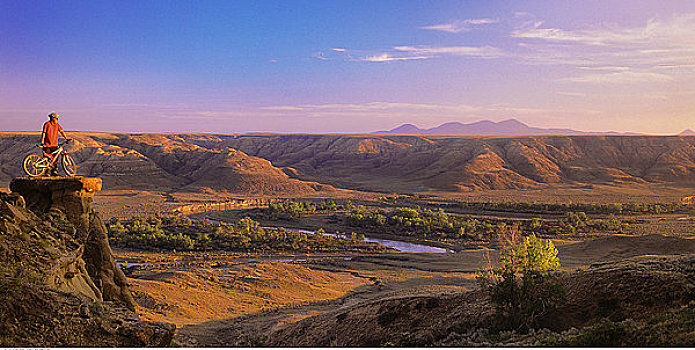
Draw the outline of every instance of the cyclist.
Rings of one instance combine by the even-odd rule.
[[[73,139],[68,138],[61,127],[58,122],[59,115],[53,112],[48,115],[49,119],[43,126],[40,145],[43,149],[44,155],[51,158],[51,163],[50,176],[58,176],[57,167],[57,163],[54,163],[55,159],[52,153],[58,149],[58,144],[59,134],[63,136],[67,141],[71,141]]]

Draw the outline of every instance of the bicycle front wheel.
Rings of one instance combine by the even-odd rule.
[[[65,173],[69,176],[75,176],[76,172],[76,167],[75,163],[73,159],[70,155],[66,154],[64,154],[62,158],[62,166]]]
[[[47,158],[42,156],[38,154],[29,154],[24,158],[23,163],[23,169],[26,174],[33,177],[42,176],[47,171],[49,166],[49,162]]]

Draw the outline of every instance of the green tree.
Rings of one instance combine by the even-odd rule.
[[[500,323],[503,328],[523,331],[537,326],[539,321],[558,306],[564,297],[564,292],[554,273],[559,267],[558,251],[550,240],[543,242],[533,234],[522,239],[517,228],[510,228],[501,233],[505,240],[505,247],[501,252],[498,267],[489,266],[478,272],[477,279],[483,290],[488,293],[492,302],[495,306]]]

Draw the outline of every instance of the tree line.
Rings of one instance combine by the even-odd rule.
[[[363,241],[357,235],[340,235],[332,236],[294,231],[281,228],[266,228],[259,226],[258,222],[248,217],[243,218],[232,224],[202,220],[193,221],[187,217],[170,216],[140,217],[136,216],[125,220],[114,218],[109,221],[107,226],[111,245],[119,247],[148,250],[167,250],[196,251],[217,250],[247,252],[273,252],[286,251],[306,253],[335,252],[372,252],[386,250],[383,246],[370,242]]]
[[[437,204],[437,206],[475,210],[501,211],[506,212],[550,214],[554,213],[577,212],[583,212],[587,214],[611,214],[615,215],[638,214],[655,214],[676,213],[689,210],[689,206],[678,202],[670,203],[609,203],[605,204],[597,203],[544,203],[512,202],[506,201],[504,202],[462,202],[443,204]]]
[[[436,211],[425,209],[402,207],[391,209],[383,209],[369,210],[361,204],[343,216],[343,221],[346,225],[366,230],[370,230],[398,235],[421,236],[432,239],[451,239],[490,240],[492,236],[508,227],[517,226],[523,234],[527,235],[535,233],[546,236],[597,233],[623,233],[627,225],[618,218],[612,215],[605,219],[591,219],[583,212],[566,212],[562,219],[548,220],[537,218],[529,220],[494,218],[486,218],[467,216],[456,216],[445,213],[441,208]]]
[[[354,207],[351,201],[347,201],[343,203],[337,203],[333,201],[319,201],[315,202],[309,201],[294,201],[289,200],[270,204],[269,206],[264,212],[265,216],[271,219],[295,220],[307,215],[319,213],[333,212],[341,210],[350,210]]]

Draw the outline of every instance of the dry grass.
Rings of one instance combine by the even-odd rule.
[[[320,271],[310,269],[299,265],[282,263],[258,263],[230,268],[218,269],[205,268],[189,270],[170,270],[145,272],[134,278],[129,279],[130,287],[139,305],[138,312],[146,320],[170,322],[180,325],[234,317],[270,309],[338,298],[353,289],[368,282],[366,278],[357,277],[349,273]]]

